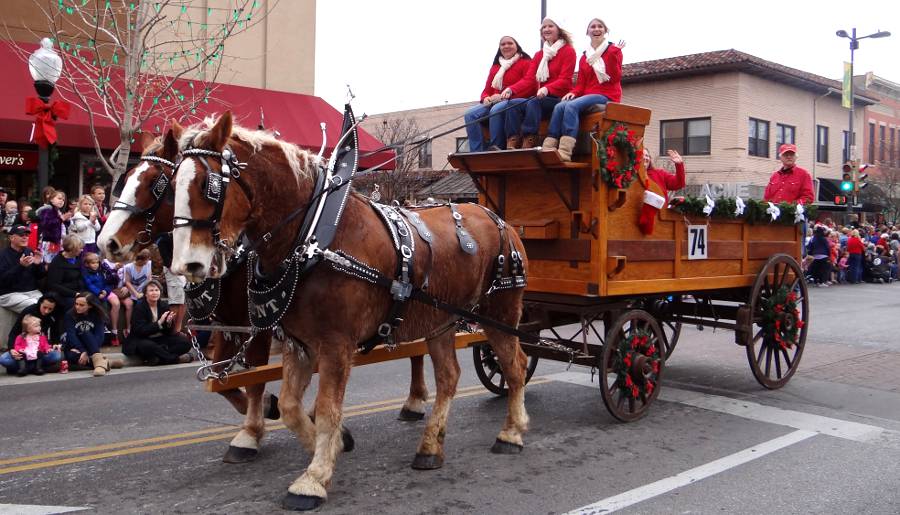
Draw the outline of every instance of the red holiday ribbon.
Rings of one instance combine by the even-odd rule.
[[[55,123],[57,118],[68,119],[71,109],[71,104],[63,100],[55,101],[48,104],[35,97],[30,97],[26,99],[26,114],[35,115],[35,125],[34,140],[41,148],[45,148],[57,141],[57,133]]]

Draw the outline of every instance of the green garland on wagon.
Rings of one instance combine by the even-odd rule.
[[[797,293],[793,291],[787,286],[781,286],[772,297],[764,300],[762,304],[762,324],[765,336],[770,341],[774,340],[782,350],[791,349],[798,341],[800,331],[805,325],[799,310]]]
[[[636,140],[634,132],[621,123],[616,123],[599,139],[594,138],[597,144],[599,165],[603,180],[611,187],[624,189],[628,188],[638,176],[636,168],[637,154]]]
[[[625,396],[636,400],[642,395],[646,398],[650,397],[656,388],[662,360],[661,355],[661,349],[653,343],[653,333],[646,331],[636,331],[629,336],[620,340],[619,348],[613,360],[612,368],[617,374],[615,385],[619,387]],[[651,373],[648,378],[640,374],[635,382],[630,372],[635,359],[643,359],[647,360],[651,368]]]
[[[785,225],[794,225],[795,221],[797,204],[788,202],[774,203],[780,209],[780,215],[777,220],[773,221],[767,211],[770,205],[768,201],[749,199],[744,200],[745,208],[741,216],[736,215],[737,207],[737,199],[733,197],[714,198],[715,206],[710,217],[715,218],[735,220],[739,219],[744,220],[751,224],[774,223]],[[668,208],[685,215],[707,217],[703,210],[707,206],[706,197],[680,196],[672,199]],[[804,204],[803,208],[807,219],[812,220],[816,219],[817,206]]]

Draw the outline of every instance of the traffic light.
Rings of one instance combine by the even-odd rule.
[[[855,190],[855,185],[853,180],[852,171],[852,166],[849,162],[844,164],[842,168],[843,170],[842,181],[840,184],[840,190],[847,193],[851,192]]]
[[[838,195],[834,197],[834,204],[837,205],[846,205],[847,203],[847,196],[842,195]]]
[[[856,179],[854,182],[854,191],[858,191],[866,187],[869,184],[866,181],[868,177],[868,173],[865,173],[865,170],[871,165],[867,164],[862,164],[859,168]]]

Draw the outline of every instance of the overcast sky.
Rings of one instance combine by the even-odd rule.
[[[348,83],[355,94],[354,110],[371,114],[477,100],[501,36],[512,35],[532,56],[539,48],[540,0],[441,0],[318,0],[317,5],[315,94],[340,109]],[[763,0],[744,2],[698,0],[626,2],[603,2],[576,0],[547,0],[547,14],[572,34],[578,53],[587,46],[586,25],[591,18],[600,17],[609,25],[611,41],[625,40],[624,61],[628,63],[731,48],[792,67],[834,79],[841,78],[842,62],[850,59],[849,40],[835,36],[836,30],[857,28],[858,37],[886,29],[894,34],[888,38],[862,40],[855,56],[855,75],[871,71],[900,84],[900,0],[809,1]]]

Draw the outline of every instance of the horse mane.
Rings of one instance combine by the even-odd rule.
[[[232,127],[231,137],[249,145],[255,153],[261,151],[266,145],[275,146],[281,149],[291,169],[297,177],[298,181],[302,178],[312,179],[317,171],[313,163],[317,161],[315,156],[294,144],[278,139],[269,131],[248,129],[235,123]],[[194,143],[196,139],[214,126],[218,118],[214,116],[207,116],[204,120],[185,129],[178,143],[181,150],[186,149]]]

